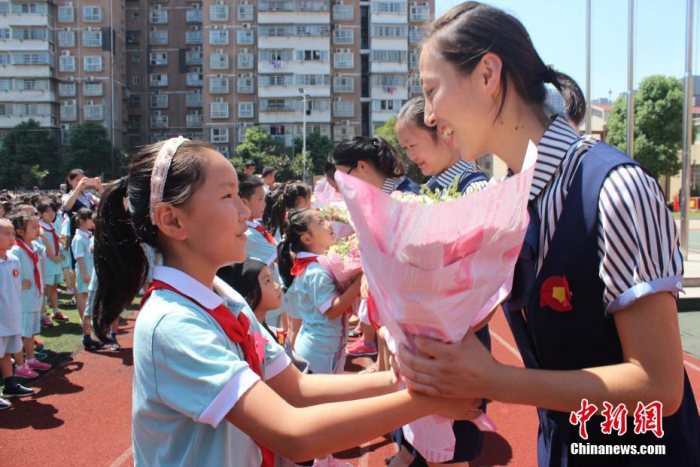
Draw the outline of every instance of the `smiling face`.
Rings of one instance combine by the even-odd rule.
[[[281,304],[282,292],[280,285],[273,277],[268,267],[266,266],[260,271],[258,278],[261,294],[260,302],[256,308],[255,312],[265,312],[279,308]]]
[[[410,160],[416,164],[421,171],[423,175],[430,176],[436,175],[441,173],[455,163],[459,157],[455,150],[448,145],[445,141],[439,138],[437,134],[404,119],[397,121],[396,126],[397,137],[401,146],[404,150]]]
[[[498,89],[499,75],[500,69],[492,70],[483,64],[486,58],[492,59],[493,54],[486,54],[472,72],[468,75],[464,75],[452,64],[441,57],[432,41],[428,41],[422,49],[419,64],[421,78],[425,99],[425,123],[429,126],[437,126],[439,134],[447,138],[454,136],[455,145],[464,160],[473,160],[490,151],[489,140],[500,103],[494,89]]]

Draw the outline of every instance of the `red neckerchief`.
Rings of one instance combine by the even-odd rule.
[[[315,257],[299,258],[295,258],[293,265],[290,272],[292,276],[299,276],[303,274],[310,263],[318,262],[316,255]]]
[[[159,280],[154,280],[149,286],[141,302],[142,306],[154,290],[165,289],[173,292],[191,301],[209,313],[222,328],[231,341],[241,346],[246,361],[250,367],[256,374],[262,378],[262,372],[260,362],[256,350],[254,337],[248,333],[250,326],[250,322],[245,313],[239,312],[237,319],[234,315],[223,303],[214,309],[208,309],[192,298],[179,291],[168,284]],[[274,467],[274,453],[263,445],[255,441],[261,451],[262,457],[261,467]]]
[[[59,238],[55,231],[55,229],[47,224],[42,222],[41,227],[46,231],[50,233],[52,237],[54,248],[54,254],[58,256],[59,246]]]
[[[15,243],[29,256],[33,263],[34,273],[34,279],[39,295],[41,295],[41,273],[39,267],[39,258],[38,251],[32,251],[30,247],[21,239],[17,238]]]
[[[275,239],[274,238],[270,232],[266,229],[264,225],[260,224],[256,226],[255,225],[254,229],[262,234],[267,241],[274,246],[276,245]]]

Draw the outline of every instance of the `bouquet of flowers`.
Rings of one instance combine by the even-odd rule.
[[[345,290],[362,271],[362,263],[360,259],[360,251],[357,236],[354,234],[345,238],[338,240],[328,251],[325,255],[319,255],[318,260],[322,267],[330,272],[341,291]]]
[[[332,223],[331,224],[335,235],[338,240],[345,238],[351,235],[355,232],[351,222],[350,214],[344,203],[339,203],[327,207],[321,208],[319,210],[323,218]]]
[[[506,299],[512,286],[514,266],[521,249],[528,223],[527,205],[537,152],[536,146],[529,144],[522,172],[466,197],[435,199],[424,194],[414,197],[403,195],[397,200],[354,177],[336,171],[335,177],[351,214],[358,238],[364,272],[381,321],[392,337],[386,341],[393,352],[401,342],[410,342],[411,335],[424,335],[448,342],[460,341],[471,326],[484,320],[496,306]],[[450,460],[453,456],[455,439],[451,429],[452,422],[441,417],[431,416],[416,421],[404,427],[406,437],[428,461],[438,463]],[[489,426],[490,422],[486,419],[476,421],[478,426]]]

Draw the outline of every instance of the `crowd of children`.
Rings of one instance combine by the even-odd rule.
[[[95,209],[100,198],[87,190],[88,185],[98,188],[99,179],[88,179],[81,170],[72,170],[66,180],[66,193],[35,193],[27,195],[14,195],[6,191],[0,194],[0,308],[0,367],[3,378],[3,388],[0,400],[0,410],[10,408],[9,398],[32,395],[35,391],[19,383],[39,377],[39,372],[51,369],[51,365],[45,362],[48,356],[42,340],[38,337],[42,327],[50,328],[70,320],[59,308],[59,291],[68,296],[67,306],[77,306],[83,329],[83,345],[86,350],[100,350],[107,342],[112,350],[119,350],[114,327],[104,343],[93,339],[91,331],[90,297],[96,280],[94,271],[93,248],[94,211],[85,206]]]

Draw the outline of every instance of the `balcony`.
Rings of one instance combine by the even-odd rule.
[[[187,115],[186,116],[186,127],[189,129],[203,128],[203,116],[200,114],[189,114]]]

